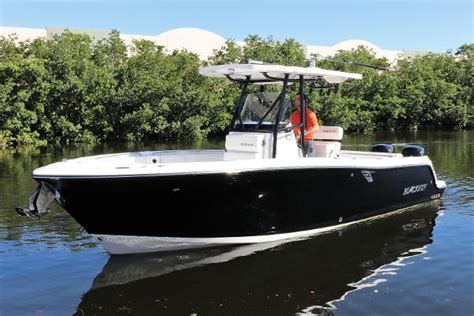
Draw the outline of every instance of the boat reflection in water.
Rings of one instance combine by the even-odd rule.
[[[353,225],[345,229],[304,240],[276,244],[268,243],[229,248],[206,249],[194,251],[111,257],[101,272],[95,279],[91,288],[83,297],[75,315],[108,315],[120,313],[138,315],[156,314],[177,315],[208,315],[212,314],[227,315],[286,315],[302,313],[331,314],[333,302],[344,298],[347,293],[369,285],[377,274],[395,274],[401,267],[400,261],[423,252],[426,245],[430,244],[439,203],[430,203],[410,210],[389,215],[384,218]]]

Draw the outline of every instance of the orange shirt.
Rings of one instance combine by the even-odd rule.
[[[312,129],[315,126],[319,126],[318,120],[316,114],[311,110],[307,108],[306,111],[306,118],[305,131]],[[291,115],[291,124],[295,126],[300,124],[300,112],[298,111],[294,111]],[[305,135],[304,139],[305,141],[309,141],[314,139],[314,133],[310,133],[306,135]],[[294,128],[295,133],[300,132],[300,128]]]

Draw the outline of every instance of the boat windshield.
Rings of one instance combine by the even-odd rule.
[[[233,127],[234,130],[255,130],[272,131],[276,123],[278,123],[278,128],[283,128],[289,125],[290,122],[291,108],[290,98],[286,95],[282,98],[283,102],[279,100],[280,92],[258,92],[256,93],[251,93],[247,95],[240,114],[240,120],[237,119]],[[281,107],[281,116],[279,122],[277,122],[279,110]]]

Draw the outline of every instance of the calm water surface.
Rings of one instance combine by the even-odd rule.
[[[373,142],[388,142],[400,145],[407,143],[420,143],[424,145],[435,166],[438,177],[447,182],[448,188],[441,208],[429,205],[305,240],[276,244],[266,244],[154,255],[110,256],[59,207],[37,222],[15,215],[14,206],[24,205],[36,186],[31,177],[32,169],[61,159],[95,154],[141,150],[154,150],[174,148],[222,148],[222,142],[212,142],[190,145],[108,145],[73,147],[56,150],[0,152],[0,315],[306,315],[474,315],[474,131],[345,136],[345,149],[369,149]]]

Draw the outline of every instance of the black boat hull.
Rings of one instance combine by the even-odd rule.
[[[235,173],[214,173],[208,174],[105,177],[89,177],[35,178],[40,182],[47,183],[55,189],[58,202],[88,232],[95,235],[185,238],[229,238],[255,236],[269,236],[315,230],[322,228],[345,224],[440,198],[445,188],[437,188],[435,177],[429,165],[367,170],[352,168],[325,168],[251,171]]]

